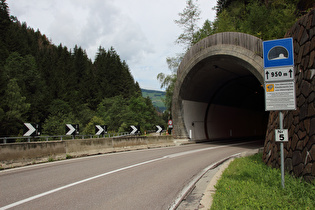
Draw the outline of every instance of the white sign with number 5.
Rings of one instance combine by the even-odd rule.
[[[275,141],[278,142],[288,142],[288,129],[275,129]]]

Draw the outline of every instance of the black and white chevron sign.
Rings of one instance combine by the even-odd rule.
[[[40,135],[40,128],[39,124],[24,123],[23,134],[24,132],[23,136],[35,136]]]
[[[95,135],[102,135],[106,133],[107,133],[107,126],[105,125],[96,125],[95,128]]]
[[[66,124],[65,128],[66,134],[67,135],[75,135],[79,134],[79,124]]]

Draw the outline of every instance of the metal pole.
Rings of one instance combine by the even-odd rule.
[[[280,145],[281,162],[281,183],[283,188],[285,188],[284,172],[284,151],[283,151],[284,149],[283,142],[281,142]],[[279,123],[280,129],[283,129],[283,115],[281,111],[280,110],[279,117]]]

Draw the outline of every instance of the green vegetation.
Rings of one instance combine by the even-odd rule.
[[[74,157],[72,155],[68,154],[66,154],[66,159],[72,159]]]
[[[166,106],[169,111],[171,107],[173,91],[177,75],[177,69],[184,55],[194,44],[207,37],[216,33],[225,32],[241,32],[250,34],[264,40],[276,39],[283,38],[285,34],[293,25],[299,17],[307,12],[307,10],[313,6],[313,0],[275,0],[271,1],[261,0],[217,0],[217,4],[215,8],[216,12],[216,17],[214,21],[206,20],[201,28],[198,27],[198,23],[200,12],[197,1],[191,0],[186,0],[186,6],[180,14],[179,12],[179,19],[174,22],[182,29],[182,33],[178,37],[175,42],[184,46],[184,50],[182,53],[166,59],[167,62],[171,71],[171,75],[165,75],[164,73],[160,73],[157,77],[161,84],[161,87],[165,88],[166,92]]]
[[[233,161],[223,173],[221,178],[215,186],[217,190],[214,196],[213,204],[211,209],[315,209],[315,185],[307,183],[299,178],[295,178],[290,175],[285,175],[285,189],[282,188],[281,181],[281,174],[280,170],[271,168],[265,165],[262,161],[262,154],[257,154],[253,156],[241,158],[239,158]]]
[[[5,0],[0,0],[0,122],[0,136],[17,136],[23,134],[23,122],[37,123],[41,124],[43,135],[65,135],[65,124],[79,124],[81,134],[94,134],[94,125],[103,124],[108,125],[108,131],[129,131],[129,125],[140,125],[142,130],[151,130],[157,124],[163,124],[162,118],[158,115],[149,98],[142,98],[140,86],[134,79],[126,62],[122,60],[113,47],[107,50],[100,46],[93,62],[87,56],[85,50],[78,46],[71,50],[61,44],[57,46],[51,43],[48,38],[39,31],[28,27],[25,22],[21,23],[16,17],[9,15],[9,9]]]
[[[217,1],[221,3],[217,5],[217,15],[216,19],[213,23],[213,28],[211,31],[215,33],[222,32],[231,31],[247,33],[258,37],[264,40],[283,38],[285,34],[292,26],[296,21],[298,17],[297,8],[297,4],[300,0],[289,0],[285,1],[281,0],[270,1],[258,0],[241,0],[235,1],[228,0],[224,1]]]
[[[54,162],[55,160],[53,157],[49,156],[47,161],[50,162]]]
[[[165,103],[164,105],[165,97],[165,92],[163,91],[149,90],[145,89],[141,89],[142,93],[142,95],[144,98],[149,97],[153,104],[153,106],[158,108],[158,111],[163,112],[166,110]]]

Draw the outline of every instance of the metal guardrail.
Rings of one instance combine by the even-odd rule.
[[[76,136],[65,135],[45,136],[33,136],[7,137],[0,137],[0,144],[14,143],[19,142],[29,142],[46,141],[65,140],[81,139],[92,138],[97,138],[116,137],[126,136],[130,135],[129,132],[123,132],[121,133],[112,133],[101,135],[74,135]]]

